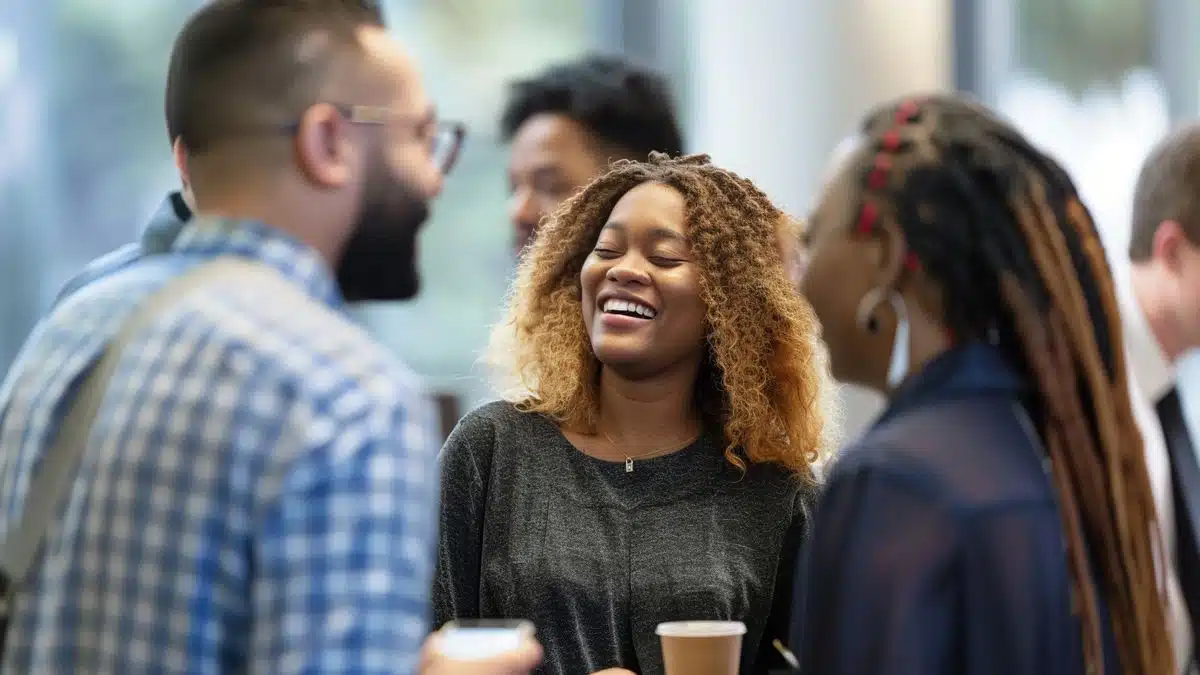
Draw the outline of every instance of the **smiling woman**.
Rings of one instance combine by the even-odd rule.
[[[617,666],[648,675],[663,672],[656,624],[677,620],[739,620],[746,624],[741,673],[762,672],[777,664],[770,640],[785,633],[795,551],[807,528],[812,469],[826,436],[826,369],[812,312],[796,293],[787,273],[792,222],[752,184],[695,156],[672,159],[656,154],[646,163],[623,161],[563,205],[547,222],[522,261],[509,303],[509,319],[495,330],[491,363],[510,385],[505,401],[486,405],[464,418],[443,449],[441,540],[434,602],[437,621],[494,616],[530,618],[546,648],[547,672],[591,672]]]
[[[499,391],[524,410],[548,414],[568,428],[595,433],[601,412],[596,372],[601,363],[589,314],[594,312],[596,281],[593,271],[611,268],[618,280],[605,290],[647,287],[661,293],[674,288],[679,275],[695,279],[690,294],[704,305],[698,315],[707,332],[694,337],[695,358],[700,358],[696,397],[709,421],[720,423],[734,464],[741,453],[758,462],[776,462],[804,474],[832,431],[825,423],[824,358],[813,313],[794,290],[783,240],[795,224],[749,181],[711,165],[703,154],[673,160],[656,153],[650,163],[618,162],[610,172],[564,204],[544,227],[556,233],[535,244],[519,269],[506,321],[496,329],[488,355]],[[667,339],[680,339],[673,324],[664,328]],[[621,222],[631,216],[648,222]]]

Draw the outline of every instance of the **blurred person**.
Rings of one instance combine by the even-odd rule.
[[[1158,673],[1176,672],[1157,564],[1156,510],[1139,432],[1130,404],[1120,325],[1110,273],[1096,230],[1068,175],[1011,127],[983,109],[955,97],[934,96],[886,105],[866,118],[860,144],[827,187],[805,233],[811,256],[802,288],[819,316],[838,380],[869,386],[888,397],[887,409],[863,438],[846,449],[833,467],[817,510],[794,611],[800,615],[793,641],[808,675]]]
[[[777,663],[771,641],[787,632],[795,550],[806,533],[813,487],[811,467],[825,439],[828,380],[812,312],[793,290],[779,244],[790,221],[753,184],[696,156],[671,159],[656,152],[648,163],[622,161],[571,199],[548,220],[520,264],[505,320],[493,335],[489,357],[506,400],[485,405],[464,417],[443,448],[440,546],[434,593],[435,622],[482,617],[519,617],[533,620],[546,650],[546,673],[584,673],[615,667],[647,675],[664,672],[656,626],[662,621],[695,619],[743,620],[747,625],[740,672],[760,673]]]
[[[676,156],[682,154],[684,143],[668,84],[663,76],[615,56],[592,55],[552,66],[534,76],[513,83],[501,117],[502,137],[511,144],[508,173],[511,196],[509,210],[514,229],[514,247],[518,253],[531,242],[540,221],[576,192],[608,169],[610,163],[621,158],[644,161],[653,150]]]
[[[1130,262],[1130,285],[1145,322],[1146,331],[1158,347],[1165,362],[1163,372],[1167,371],[1191,349],[1200,348],[1200,195],[1196,191],[1200,184],[1200,124],[1192,124],[1177,130],[1153,149],[1143,166],[1135,189],[1129,254]]]
[[[216,0],[194,14],[176,39],[170,60],[167,108],[186,156],[185,173],[197,211],[163,254],[139,258],[69,296],[38,326],[0,392],[0,534],[8,546],[62,417],[115,335],[133,330],[105,389],[78,471],[27,582],[14,596],[2,671],[28,673],[413,672],[426,634],[436,532],[436,432],[431,404],[416,377],[344,316],[346,300],[404,299],[418,292],[415,239],[457,147],[437,147],[440,126],[414,64],[365,3]],[[147,318],[144,304],[193,277],[201,280]],[[240,275],[199,274],[233,267]]]
[[[1124,290],[1128,299],[1127,326],[1131,342],[1142,347],[1139,362],[1144,396],[1154,403],[1167,443],[1170,460],[1169,480],[1174,490],[1166,508],[1173,508],[1173,520],[1166,536],[1184,599],[1176,624],[1188,668],[1196,672],[1195,645],[1200,644],[1196,630],[1200,625],[1200,467],[1197,461],[1197,431],[1200,427],[1200,193],[1200,125],[1190,124],[1167,136],[1150,154],[1141,169],[1134,196],[1129,254],[1129,282]]]

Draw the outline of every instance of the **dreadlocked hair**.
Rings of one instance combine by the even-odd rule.
[[[869,116],[863,130],[868,140],[855,165],[863,177],[862,205],[856,228],[860,236],[872,236],[880,218],[891,218],[906,236],[909,269],[922,268],[940,287],[948,331],[955,340],[985,340],[997,345],[1037,386],[1030,410],[1046,447],[1065,534],[1074,609],[1081,617],[1084,658],[1090,672],[1103,673],[1102,629],[1094,591],[1097,587],[1109,606],[1122,672],[1158,675],[1175,672],[1157,556],[1163,552],[1139,431],[1131,410],[1120,323],[1110,270],[1094,224],[1067,173],[1010,126],[977,105],[947,95],[890,105]],[[1097,564],[1093,579],[1089,549]]]
[[[789,282],[780,245],[795,225],[752,182],[710,164],[707,154],[674,158],[652,152],[648,162],[620,161],[550,215],[521,261],[507,303],[507,319],[495,327],[485,358],[493,370],[496,388],[522,410],[544,414],[569,428],[595,433],[599,412],[599,364],[592,350],[582,315],[580,273],[613,207],[628,190],[651,181],[678,189],[686,201],[685,229],[699,274],[701,295],[707,307],[708,348],[696,392],[698,407],[708,426],[723,431],[727,460],[741,469],[750,463],[774,462],[810,479],[812,463],[837,441],[832,436],[833,389],[815,315]]]

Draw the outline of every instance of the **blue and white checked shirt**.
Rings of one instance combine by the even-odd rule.
[[[344,316],[334,279],[314,252],[264,225],[199,220],[182,230],[170,254],[148,258],[78,290],[38,326],[0,392],[0,538],[17,522],[33,470],[51,438],[75,384],[143,298],[192,263],[224,254],[245,255],[275,268],[311,298],[302,308],[264,295],[261,290],[218,280],[194,290],[133,339],[113,376],[62,518],[52,528],[29,591],[18,595],[2,672],[46,675],[169,673],[411,673],[426,628],[435,543],[437,437],[432,405],[415,377]]]

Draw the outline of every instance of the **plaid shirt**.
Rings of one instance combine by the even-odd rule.
[[[27,591],[18,594],[1,672],[47,675],[86,673],[411,673],[425,634],[435,541],[437,440],[432,406],[417,379],[343,316],[335,281],[315,253],[263,225],[198,221],[182,231],[171,254],[143,260],[68,297],[35,331],[0,392],[0,538],[16,523],[34,470],[79,379],[143,298],[189,265],[219,255],[242,255],[274,267],[312,299],[299,308],[251,288],[218,281],[195,290],[133,339],[110,383],[64,513],[51,530]]]

